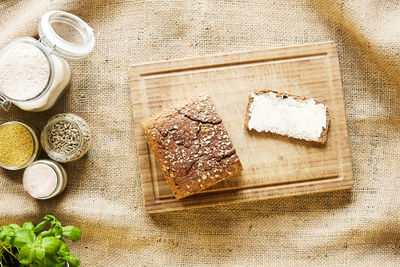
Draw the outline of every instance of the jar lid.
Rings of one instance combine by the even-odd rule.
[[[85,57],[93,50],[94,46],[95,40],[92,28],[88,24],[78,17],[70,13],[62,11],[55,10],[45,13],[42,17],[38,26],[38,30],[41,42],[51,49],[54,52],[64,57],[74,59]]]

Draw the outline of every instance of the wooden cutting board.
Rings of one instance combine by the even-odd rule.
[[[256,51],[216,55],[142,64],[131,66],[129,73],[129,82],[139,164],[146,210],[151,213],[239,202],[345,189],[352,187],[352,169],[343,95],[336,43],[331,42],[300,46],[279,48]],[[202,193],[180,200],[174,198],[158,167],[141,130],[140,123],[146,118],[174,104],[181,104],[194,96],[208,92],[215,103],[218,111],[232,139],[244,169],[241,174],[222,182]],[[320,145],[291,139],[274,135],[254,133],[243,128],[249,92],[256,89],[272,89],[302,96],[314,97],[326,103],[331,116],[331,122],[326,145]]]

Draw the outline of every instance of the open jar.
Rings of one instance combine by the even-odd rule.
[[[34,130],[29,126],[21,122],[14,121],[10,121],[0,125],[0,167],[10,170],[19,170],[25,168],[31,164],[38,156],[40,147],[38,138]]]
[[[61,193],[65,188],[67,184],[67,174],[64,168],[59,164],[53,161],[49,160],[39,160],[34,162],[29,166],[25,170],[23,176],[23,185],[26,192],[30,194],[34,198],[43,200],[54,197]]]
[[[56,161],[63,163],[78,160],[86,154],[89,148],[91,141],[91,134],[89,126],[85,120],[77,115],[72,113],[62,113],[54,116],[48,121],[41,134],[41,142],[43,150],[47,153],[50,158]]]
[[[86,56],[92,51],[95,41],[93,31],[83,20],[72,14],[62,11],[51,11],[44,14],[40,21],[38,28],[39,40],[29,37],[18,38],[0,49],[0,105],[3,109],[8,110],[11,103],[24,110],[40,112],[50,109],[57,101],[69,83],[70,79],[71,73],[68,63],[64,58],[73,59],[81,58]]]

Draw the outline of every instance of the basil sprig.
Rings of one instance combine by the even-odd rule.
[[[67,226],[63,227],[59,221],[52,215],[46,215],[43,222],[39,223],[36,227],[30,222],[23,223],[22,227],[16,224],[12,224],[0,227],[0,267],[6,267],[15,263],[14,259],[18,260],[19,264],[23,266],[36,267],[66,267],[68,262],[70,267],[76,267],[80,265],[80,260],[70,252],[69,248],[63,238],[67,238],[74,242],[79,241],[83,232],[77,226]],[[49,230],[44,230],[49,223],[50,225]]]

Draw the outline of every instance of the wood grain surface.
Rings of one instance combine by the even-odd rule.
[[[239,202],[345,189],[352,186],[352,170],[342,85],[336,44],[331,42],[292,47],[276,48],[266,50],[216,55],[135,65],[130,67],[129,80],[133,116],[136,135],[136,145],[146,210],[151,213]],[[220,183],[202,193],[180,200],[174,198],[158,167],[141,130],[140,123],[148,117],[172,105],[180,104],[199,94],[209,94],[213,100],[220,115],[233,141],[244,168],[241,174]],[[327,105],[331,118],[326,145],[322,145],[270,134],[250,132],[243,128],[249,92],[261,89],[270,89],[297,95],[317,98]]]

